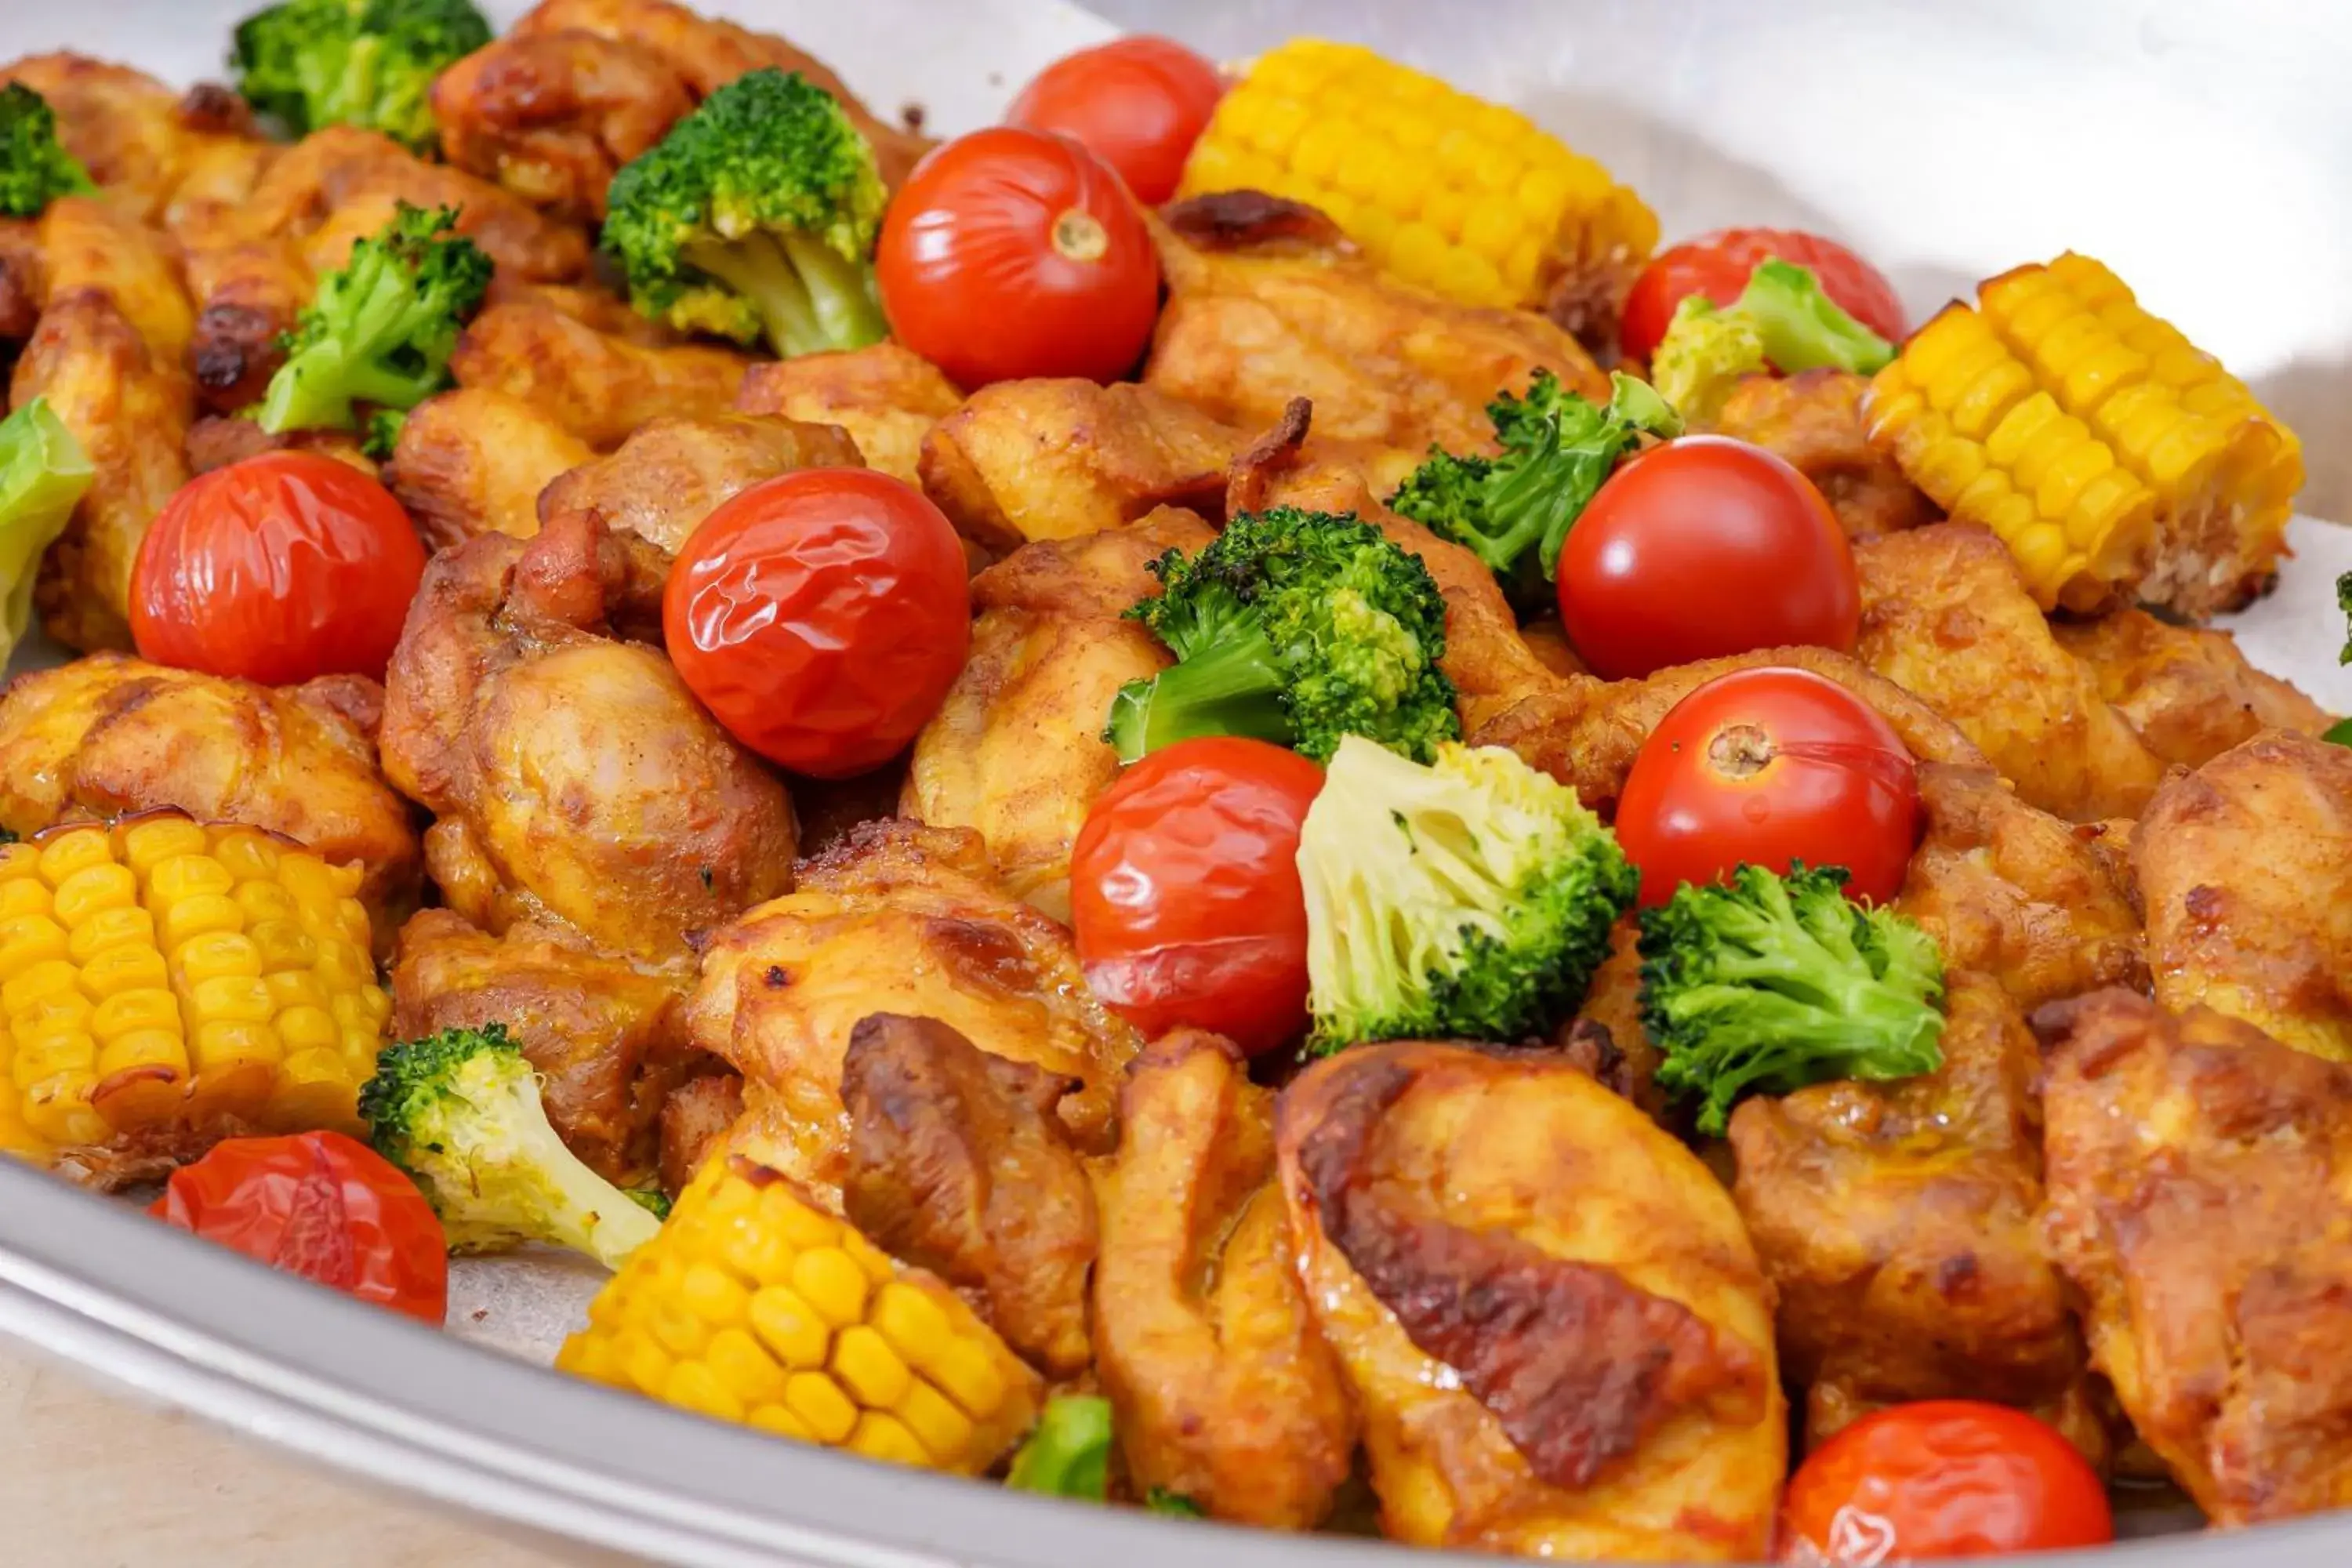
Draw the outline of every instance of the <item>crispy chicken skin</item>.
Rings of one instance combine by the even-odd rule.
[[[1093,1361],[1087,1325],[1087,1279],[1097,1249],[1096,1201],[1089,1176],[1055,1109],[1081,1081],[982,1051],[953,1028],[934,1019],[877,1013],[856,1025],[843,1060],[841,1092],[851,1127],[843,1195],[845,1217],[891,1255],[939,1275],[967,1296],[1015,1351],[1056,1380],[1079,1375]]]
[[[112,303],[162,363],[177,367],[186,355],[194,329],[194,309],[180,279],[178,253],[167,237],[100,197],[70,196],[55,199],[42,214],[38,228],[46,280],[44,299],[67,297],[87,289],[102,295]]]
[[[1068,931],[1010,897],[995,880],[978,835],[895,819],[864,825],[818,858],[800,863],[793,893],[753,909],[709,940],[686,1016],[692,1041],[734,1066],[746,1079],[747,1128],[760,1152],[823,1202],[835,1205],[849,1163],[850,1119],[841,1099],[842,1064],[856,1023],[877,1011],[938,1019],[991,1055],[1030,1064],[1084,1085],[1060,1100],[1058,1113],[1082,1152],[1099,1154],[1111,1147],[1118,1076],[1141,1044],[1130,1027],[1102,1006],[1085,987]]]
[[[108,197],[135,219],[157,217],[194,165],[222,142],[250,140],[253,127],[244,103],[235,93],[215,84],[202,84],[183,94],[141,70],[67,51],[24,57],[0,68],[0,84],[20,82],[42,95],[56,114],[60,142],[85,167]]]
[[[432,396],[409,413],[382,478],[406,510],[429,550],[444,550],[487,532],[528,539],[540,530],[539,497],[557,477],[595,460],[595,450],[533,405],[507,393],[483,388],[458,388]]]
[[[740,1077],[730,1071],[703,1072],[680,1085],[662,1101],[658,1121],[660,1184],[664,1192],[674,1197],[682,1191],[713,1152],[721,1148],[730,1129],[743,1114],[743,1088]]]
[[[461,336],[449,367],[460,386],[503,391],[537,407],[580,439],[600,449],[611,449],[657,416],[716,418],[728,412],[751,359],[731,350],[703,344],[653,345],[603,331],[544,301],[494,304],[476,317]]]
[[[2286,1046],[2340,1061],[2352,1060],[2352,750],[2284,730],[2263,734],[2166,784],[2140,818],[2133,840],[2133,863],[2147,921],[2148,963],[2158,1003],[2179,1013],[2199,1003],[2254,1026]]]
[[[658,647],[627,638],[631,630],[656,625],[666,561],[632,535],[609,533],[592,515],[570,514],[526,543],[492,533],[439,555],[430,563],[390,667],[383,743],[387,776],[438,818],[425,838],[427,865],[448,906],[494,935],[524,920],[559,928],[614,956],[690,972],[693,938],[789,887],[795,828],[784,785],[730,738],[694,700]]]
[[[1829,501],[1850,539],[1860,542],[1935,522],[1940,515],[1931,501],[1905,477],[1896,464],[1868,443],[1861,406],[1869,379],[1845,371],[1815,368],[1788,376],[1750,375],[1737,383],[1714,427],[1717,433],[1752,443],[1780,456],[1812,481]]]
[[[0,217],[0,342],[15,344],[32,334],[48,293],[48,279],[38,220]]]
[[[1612,928],[1610,952],[1595,971],[1578,1015],[1562,1031],[1560,1042],[1565,1048],[1580,1037],[1591,1039],[1596,1026],[1614,1062],[1595,1062],[1596,1077],[1618,1090],[1663,1127],[1680,1124],[1654,1076],[1662,1057],[1642,1021],[1640,1005],[1642,962],[1638,952],[1639,922],[1628,915]]]
[[[527,33],[500,38],[446,68],[433,85],[432,105],[447,162],[562,218],[595,224],[604,218],[606,189],[619,168],[650,148],[694,107],[694,97],[667,59],[641,42],[577,30]]]
[[[615,451],[556,477],[541,493],[537,507],[543,522],[569,513],[593,513],[612,529],[628,531],[675,555],[699,523],[716,508],[750,486],[803,468],[862,467],[856,447],[839,427],[778,418],[722,415],[698,418],[660,416],[641,425]]]
[[[2164,777],[2166,763],[2102,695],[2094,674],[2056,642],[2005,546],[1988,531],[1971,524],[1941,523],[1862,543],[1854,551],[1864,610],[1856,658],[1927,700],[1969,735],[2029,804],[2077,822],[2136,815]]]
[[[2332,717],[2290,683],[2250,666],[2230,633],[2213,628],[2170,625],[2141,610],[2126,608],[2087,622],[2060,621],[2052,626],[2056,641],[2090,670],[2103,697],[2119,710],[2150,750],[2166,762],[2194,768],[2270,727],[2318,735],[2331,724]]]
[[[733,404],[736,412],[838,426],[855,441],[866,465],[912,485],[919,485],[919,462],[927,435],[938,421],[957,411],[964,396],[934,365],[895,342],[887,341],[859,350],[806,354],[786,361],[755,363],[745,374]]]
[[[1119,1099],[1120,1148],[1097,1176],[1102,1246],[1094,1274],[1097,1373],[1112,1405],[1126,1470],[1139,1492],[1158,1489],[1191,1499],[1212,1518],[1275,1529],[1308,1530],[1323,1521],[1351,1467],[1359,1420],[1335,1359],[1315,1326],[1298,1274],[1281,1191],[1274,1180],[1273,1091],[1252,1083],[1235,1048],[1218,1036],[1181,1029],[1156,1040],[1132,1066]]]
[[[1308,1300],[1358,1398],[1385,1534],[1407,1543],[1523,1555],[1684,1563],[1754,1560],[1764,1553],[1786,1462],[1787,1422],[1775,1366],[1769,1289],[1728,1194],[1698,1159],[1620,1097],[1556,1054],[1409,1042],[1362,1047],[1319,1061],[1283,1091],[1276,1115],[1280,1178]]]
[[[2343,1352],[2352,1331],[2352,1245],[2341,1218],[2352,1168],[2352,1068],[2290,1050],[2250,1025],[2197,1006],[2176,1017],[2140,996],[2113,989],[2045,1008],[2033,1018],[2046,1047],[2047,1247],[2084,1298],[2093,1358],[2137,1429],[2213,1523],[2227,1528],[2352,1505],[2352,1363]]]

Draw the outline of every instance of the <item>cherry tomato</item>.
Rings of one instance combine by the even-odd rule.
[[[1060,133],[1078,141],[1120,174],[1137,200],[1154,206],[1174,196],[1187,155],[1211,119],[1226,86],[1213,63],[1164,37],[1131,36],[1074,53],[1048,67],[1014,100],[1007,122]]]
[[[1324,779],[1321,768],[1288,750],[1255,740],[1218,737],[1181,742],[1144,757],[1097,800],[1076,843],[1072,861],[1073,924],[1084,973],[1095,993],[1150,1037],[1183,1025],[1215,1031],[1255,1056],[1297,1039],[1307,1024],[1307,919],[1296,858],[1303,820]]]
[[[1915,764],[1903,742],[1874,709],[1834,681],[1795,668],[1738,670],[1697,686],[1670,710],[1639,750],[1618,802],[1614,827],[1621,847],[1642,874],[1641,903],[1662,904],[1680,884],[1722,881],[1743,861],[1785,874],[1794,861],[1848,869],[1847,895],[1884,904],[1899,891],[1922,825]]]
[[[867,469],[827,468],[789,473],[743,490],[709,514],[688,539],[666,581],[664,623],[668,652],[688,688],[744,745],[786,768],[822,778],[845,778],[877,765],[902,751],[940,704],[962,667],[971,637],[966,557],[954,530],[936,506],[901,480]]]
[[[2115,1538],[2110,1507],[2099,1477],[2061,1433],[2022,1411],[1965,1400],[1902,1405],[1867,1415],[1841,1430],[1804,1461],[1790,1483],[1782,1507],[1780,1561],[1861,1568],[1881,1563],[2085,1547],[2107,1543]]]
[[[1557,590],[1563,625],[1578,653],[1605,679],[1633,679],[1674,665],[1784,645],[1813,645],[1850,653],[1858,635],[1861,602],[1853,552],[1832,510],[1811,480],[1772,452],[1725,437],[1686,437],[1643,453],[1607,479],[1568,535],[1558,565]]]
[[[332,672],[383,677],[424,572],[425,554],[406,512],[382,484],[345,464],[316,454],[280,451],[262,454],[201,475],[178,489],[148,531],[134,563],[130,606],[131,629],[140,655],[154,662],[272,685],[293,684]]]
[[[1146,346],[1158,310],[1159,268],[1144,221],[1114,168],[1069,138],[1016,125],[977,131],[931,152],[889,205],[878,243],[876,272],[893,335],[968,389],[1005,379],[1068,376],[1109,382],[1132,370]]]
[[[173,1173],[149,1212],[163,1221],[268,1264],[438,1326],[446,1311],[447,1263],[444,1231],[429,1204],[406,1175],[363,1143],[336,1131],[312,1131],[297,1135],[229,1140]]]
[[[1766,228],[1720,230],[1674,247],[1654,257],[1629,293],[1621,320],[1620,342],[1626,355],[1647,362],[1664,336],[1682,299],[1697,292],[1720,306],[1737,300],[1756,264],[1774,258],[1813,269],[1829,298],[1858,321],[1889,341],[1899,342],[1906,334],[1905,315],[1891,283],[1875,268],[1838,242],[1803,232]]]

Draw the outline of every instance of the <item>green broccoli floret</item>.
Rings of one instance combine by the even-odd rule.
[[[2347,618],[2347,638],[2339,652],[2339,664],[2352,664],[2352,571],[2338,576],[2336,585],[2336,596],[2339,609]]]
[[[1943,959],[1935,941],[1909,919],[1884,908],[1865,908],[1846,899],[1844,868],[1793,867],[1787,877],[1743,863],[1729,885],[1682,885],[1668,902],[1640,914],[1643,1023],[1664,1056],[1655,1080],[1672,1092],[1704,1097],[1696,1123],[1704,1133],[1721,1134],[1733,1103],[1748,1092],[1786,1093],[1815,1082],[1843,1079],[1885,1080],[1933,1072],[1941,1067]]]
[[[315,300],[283,341],[289,356],[270,381],[257,416],[263,429],[274,434],[306,428],[361,429],[362,421],[355,404],[404,411],[446,386],[448,363],[465,323],[480,304],[490,279],[492,262],[472,241],[455,235],[456,209],[430,212],[403,204],[383,231],[356,244],[345,267],[321,279]]]
[[[58,136],[54,114],[45,99],[22,82],[11,82],[0,90],[0,216],[20,218],[37,217],[58,196],[93,191],[95,187],[85,167],[65,150]]]
[[[1390,508],[1473,551],[1496,575],[1516,605],[1527,614],[1549,602],[1560,552],[1570,530],[1641,432],[1669,439],[1683,430],[1675,411],[1649,385],[1622,373],[1612,376],[1612,396],[1604,407],[1562,388],[1550,371],[1537,372],[1524,398],[1505,393],[1486,407],[1502,456],[1455,456],[1433,446],[1428,458],[1389,500]]]
[[[770,68],[751,72],[719,89],[656,145],[623,168],[611,183],[602,244],[618,261],[639,312],[682,331],[712,332],[749,343],[763,337],[778,357],[861,347],[880,341],[887,330],[877,301],[871,255],[887,195],[870,147],[835,98],[799,75]]]
[[[1305,895],[1314,1051],[1390,1038],[1474,1038],[1512,1042],[1547,1035],[1579,1005],[1608,948],[1611,927],[1635,899],[1639,879],[1610,833],[1567,787],[1501,748],[1440,747],[1433,765],[1423,766],[1352,737],[1341,742],[1303,826],[1297,861]]]
[[[91,483],[94,469],[86,451],[43,397],[36,397],[0,421],[0,667],[4,667],[29,625],[37,569],[45,551],[63,531],[75,507]]]
[[[369,416],[365,426],[362,449],[363,455],[380,463],[389,461],[394,456],[408,416],[407,409],[379,407]]]
[[[385,1048],[358,1102],[377,1150],[413,1178],[440,1217],[452,1252],[495,1250],[530,1241],[551,1243],[587,1254],[613,1268],[656,1233],[662,1221],[647,1207],[588,1168],[568,1150],[544,1114],[536,1072],[502,1025],[454,1029]]]
[[[1895,357],[1895,346],[1851,316],[1831,299],[1811,269],[1769,258],[1754,268],[1738,300],[1720,310],[1701,294],[1683,300],[1652,359],[1652,379],[1660,393],[1693,425],[1713,425],[1739,378],[1769,370],[1789,374],[1822,367],[1868,374],[1877,372]]]
[[[1046,1495],[1098,1501],[1107,1498],[1108,1459],[1113,1439],[1113,1416],[1108,1399],[1092,1395],[1057,1395],[1048,1401],[1037,1423],[1011,1462],[1004,1484],[1011,1489]]]
[[[1198,1519],[1206,1517],[1205,1510],[1191,1497],[1162,1488],[1156,1487],[1150,1489],[1145,1498],[1144,1506],[1147,1511],[1163,1516]]]
[[[326,126],[345,124],[373,129],[418,150],[429,149],[438,138],[429,100],[433,81],[446,66],[492,42],[491,26],[468,0],[288,0],[248,16],[236,27],[230,63],[241,92],[257,110],[278,120],[298,138]]]
[[[1734,388],[1745,377],[1770,373],[1761,332],[1751,319],[1736,311],[1718,310],[1704,295],[1693,294],[1683,300],[1653,355],[1650,369],[1653,384],[1693,426],[1716,426]]]

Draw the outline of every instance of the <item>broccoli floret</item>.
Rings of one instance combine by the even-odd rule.
[[[1693,425],[1713,424],[1739,378],[1769,370],[1788,374],[1827,367],[1869,375],[1895,358],[1895,347],[1836,305],[1811,269],[1772,258],[1756,265],[1737,301],[1720,310],[1702,295],[1684,299],[1652,359],[1653,380],[1659,392]]]
[[[1437,668],[1445,649],[1444,598],[1423,562],[1353,515],[1277,509],[1235,516],[1218,539],[1192,558],[1171,550],[1150,565],[1163,590],[1127,612],[1150,628],[1177,658],[1174,668],[1120,689],[1102,735],[1128,763],[1177,741],[1205,735],[1243,735],[1286,745],[1318,762],[1330,756],[1343,735],[1359,734],[1420,759],[1459,733],[1453,682]]]
[[[1614,374],[1611,401],[1603,407],[1561,387],[1550,371],[1538,371],[1524,398],[1505,393],[1486,408],[1502,456],[1455,456],[1433,446],[1429,458],[1388,501],[1391,508],[1473,551],[1496,574],[1523,614],[1549,603],[1561,548],[1570,528],[1640,432],[1668,439],[1681,433],[1682,422],[1654,389],[1632,376]]]
[[[1736,311],[1718,310],[1704,295],[1693,294],[1682,300],[1654,353],[1650,367],[1652,382],[1663,396],[1693,425],[1704,427],[1716,425],[1735,386],[1747,376],[1770,373],[1761,332],[1749,318]]]
[[[871,148],[835,99],[799,75],[770,68],[751,72],[718,90],[657,144],[622,169],[611,184],[602,244],[617,259],[638,311],[681,331],[712,332],[749,343],[763,337],[779,357],[866,346],[886,335],[870,258],[887,195]]]
[[[403,204],[383,231],[356,244],[344,268],[323,278],[314,301],[283,341],[289,356],[270,381],[257,413],[261,427],[273,434],[305,428],[360,429],[362,422],[355,404],[404,411],[447,384],[447,363],[466,321],[479,306],[491,277],[492,262],[475,244],[454,234],[456,209],[430,212]]]
[[[1793,866],[1785,878],[1762,868],[1741,864],[1729,885],[1682,885],[1668,902],[1640,914],[1643,1022],[1664,1054],[1656,1082],[1672,1092],[1704,1097],[1696,1122],[1703,1132],[1720,1134],[1734,1102],[1748,1092],[1786,1093],[1811,1083],[1838,1079],[1894,1079],[1932,1072],[1941,1066],[1943,960],[1936,942],[1913,921],[1889,910],[1860,906],[1844,896],[1845,869]]]
[[[36,397],[0,421],[0,668],[4,666],[29,625],[37,568],[45,551],[62,532],[73,510],[92,480],[93,466],[80,444],[43,397]]]
[[[278,120],[298,138],[329,125],[346,124],[373,129],[418,150],[428,149],[438,137],[430,105],[431,84],[446,66],[492,42],[492,28],[469,0],[288,0],[248,16],[236,28],[230,63],[241,92],[257,110]]]
[[[1611,927],[1635,899],[1639,879],[1611,834],[1569,789],[1502,748],[1440,747],[1433,765],[1421,765],[1352,737],[1341,742],[1303,826],[1297,861],[1306,899],[1313,1050],[1325,1053],[1354,1043],[1395,1038],[1478,1038],[1511,1042],[1546,1035],[1576,1009],[1607,952]]]
[[[394,454],[401,433],[407,420],[408,410],[380,407],[370,415],[365,425],[362,450],[363,455],[380,463],[389,461]]]
[[[1145,1498],[1144,1507],[1150,1512],[1165,1516],[1199,1519],[1206,1517],[1205,1510],[1191,1497],[1162,1488],[1150,1488]]]
[[[95,187],[86,169],[59,142],[54,114],[45,99],[22,82],[11,82],[0,90],[0,216],[20,218],[37,217],[58,196],[93,191]]]
[[[1113,1438],[1113,1416],[1108,1399],[1092,1395],[1058,1395],[1049,1400],[1036,1425],[1012,1460],[1004,1483],[1008,1488],[1046,1495],[1098,1501],[1107,1498],[1108,1459]]]
[[[2336,596],[2340,612],[2347,617],[2347,638],[2339,652],[2339,664],[2352,664],[2352,571],[2338,576],[2336,585]]]
[[[454,1029],[384,1049],[358,1101],[378,1151],[411,1175],[440,1217],[452,1251],[494,1250],[530,1241],[545,1242],[582,1251],[614,1268],[657,1231],[662,1221],[647,1207],[598,1175],[568,1150],[546,1117],[534,1069],[502,1025]]]

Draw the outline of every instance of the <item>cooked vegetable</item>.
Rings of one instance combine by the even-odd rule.
[[[463,326],[480,305],[491,277],[492,262],[473,242],[453,233],[458,214],[449,207],[430,212],[402,203],[382,231],[355,244],[345,267],[322,278],[316,297],[284,340],[289,356],[269,382],[257,416],[263,429],[275,434],[296,429],[362,427],[356,405],[405,410],[449,384],[448,363]]]
[[[1957,520],[1982,524],[2005,541],[2042,605],[2087,610],[2135,596],[2194,618],[2242,604],[2270,578],[2282,553],[2285,524],[2305,474],[2299,441],[2238,382],[2168,323],[2145,312],[2110,270],[2071,252],[2044,266],[2024,266],[1980,285],[1976,307],[1955,302],[1921,328],[1874,382],[1866,406],[1872,443],[1891,453],[1910,480]]]
[[[271,1131],[358,1127],[355,1091],[372,1070],[392,1001],[377,982],[358,865],[333,867],[259,830],[160,815],[62,828],[0,850],[0,1149],[37,1157],[134,1138],[158,1149],[197,1148],[234,1125]]]
[[[326,126],[346,124],[376,130],[417,150],[430,149],[438,138],[430,103],[430,87],[445,67],[492,42],[492,29],[469,0],[288,0],[247,17],[236,29],[231,61],[239,90],[257,110],[278,118],[297,138]]]
[[[75,508],[90,485],[94,470],[86,452],[43,397],[37,396],[0,421],[0,668],[4,667],[30,623],[34,584],[42,555],[64,530]]]
[[[1544,1035],[1576,1009],[1608,948],[1610,928],[1633,901],[1637,878],[1611,835],[1568,788],[1503,749],[1441,745],[1433,765],[1423,766],[1357,737],[1341,741],[1302,831],[1298,864],[1307,903],[1313,1047],[1325,1052],[1360,1042],[1399,1038],[1521,1040]]]
[[[1702,1100],[1696,1123],[1703,1133],[1722,1134],[1734,1102],[1750,1092],[1786,1093],[1815,1082],[1842,1079],[1885,1080],[1932,1073],[1940,1067],[1942,958],[1934,940],[1906,916],[1849,900],[1841,867],[1796,868],[1785,878],[1757,866],[1741,866],[1728,885],[1683,885],[1666,903],[1640,912],[1643,1023],[1664,1056],[1655,1080],[1668,1091]]]
[[[0,217],[30,218],[37,216],[58,196],[89,192],[96,188],[83,165],[65,150],[58,139],[54,114],[45,98],[21,82],[11,82],[0,89]]]
[[[1118,173],[1138,202],[1156,207],[1175,196],[1186,160],[1226,89],[1215,63],[1170,38],[1138,34],[1123,37],[1069,54],[1046,68],[1024,89],[1006,113],[1006,122],[1064,134],[1078,142]]]
[[[363,455],[380,463],[389,461],[394,453],[407,417],[407,409],[378,408],[369,416],[362,446]]]
[[[1681,305],[1695,293],[1719,307],[1730,305],[1743,292],[1758,265],[1773,257],[1813,272],[1831,300],[1868,330],[1885,340],[1900,340],[1906,332],[1906,317],[1891,284],[1876,268],[1837,241],[1801,231],[1766,228],[1738,228],[1709,233],[1659,252],[1634,284],[1624,306],[1621,334],[1622,350],[1630,359],[1651,361]]]
[[[1190,1497],[1160,1488],[1154,1488],[1147,1494],[1144,1505],[1148,1511],[1164,1516],[1188,1518],[1206,1518],[1205,1510]]]
[[[495,1024],[480,1029],[455,1028],[384,1049],[358,1101],[377,1150],[414,1178],[441,1220],[450,1251],[479,1253],[539,1241],[583,1252],[614,1268],[659,1230],[661,1219],[574,1157],[547,1119],[535,1070],[504,1026]]]
[[[748,343],[763,339],[779,357],[860,347],[881,340],[886,330],[877,300],[871,257],[887,195],[871,148],[835,99],[801,76],[769,68],[750,72],[715,91],[656,145],[621,169],[611,184],[602,243],[618,259],[639,312],[682,331],[712,332]]]
[[[1234,517],[1219,538],[1190,559],[1171,550],[1150,565],[1163,590],[1129,611],[1165,642],[1179,662],[1171,668],[1120,689],[1103,735],[1129,763],[1175,741],[1203,735],[1240,735],[1285,744],[1318,762],[1331,756],[1344,735],[1360,734],[1423,761],[1459,733],[1453,683],[1437,668],[1445,649],[1444,599],[1423,563],[1352,514],[1311,513],[1287,507]]]
[[[1187,163],[1180,195],[1252,188],[1310,204],[1325,211],[1383,268],[1468,304],[1531,307],[1562,292],[1602,296],[1610,311],[1658,239],[1658,220],[1635,193],[1515,110],[1479,100],[1357,46],[1301,37],[1265,53],[1226,95]],[[1514,199],[1479,199],[1481,190],[1510,193]]]
[[[1771,258],[1757,265],[1737,301],[1720,308],[1701,292],[1684,298],[1651,361],[1652,378],[1660,394],[1690,421],[1711,426],[1740,377],[1769,370],[1789,374],[1826,366],[1864,374],[1875,373],[1894,357],[1895,346],[1840,309],[1811,269]]]
[[[1063,1394],[1049,1400],[1034,1429],[1015,1454],[1004,1481],[1012,1489],[1058,1497],[1100,1501],[1108,1496],[1108,1466],[1113,1441],[1113,1419],[1109,1400],[1099,1396]]]
[[[741,1156],[719,1156],[703,1165],[656,1239],[638,1251],[591,1301],[588,1326],[569,1338],[556,1359],[559,1369],[722,1419],[885,1460],[969,1475],[985,1472],[1032,1426],[1043,1396],[1043,1383],[961,1300],[931,1275],[902,1267],[796,1192],[787,1177]]]

